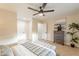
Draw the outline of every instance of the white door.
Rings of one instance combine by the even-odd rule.
[[[26,23],[24,21],[20,20],[18,20],[17,23],[17,35],[18,33],[17,38],[18,42],[21,43],[25,42],[27,37],[26,36],[25,27]]]
[[[38,23],[38,38],[39,40],[42,39],[46,40],[47,38],[47,24],[45,23]]]

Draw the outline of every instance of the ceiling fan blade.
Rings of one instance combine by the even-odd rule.
[[[37,14],[33,14],[34,17],[36,15],[40,13],[35,13]]]
[[[42,11],[45,12],[54,12],[54,10],[48,10],[46,11]]]
[[[43,9],[46,7],[47,3],[43,3],[42,6]]]
[[[33,8],[29,7],[28,7],[28,9],[39,12],[40,11]]]

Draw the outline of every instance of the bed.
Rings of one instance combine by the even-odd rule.
[[[52,49],[52,46],[48,44],[47,46],[44,42],[44,45],[43,46],[43,42],[39,42],[38,44],[34,42],[28,41],[21,44],[17,44],[19,43],[13,45],[13,44],[10,46],[0,46],[0,56],[56,56],[56,53],[54,47]],[[46,46],[45,47],[45,45],[46,45]],[[48,46],[50,47],[47,47]]]
[[[32,42],[26,42],[22,44],[23,46],[33,53],[37,56],[56,56],[55,50],[53,49],[51,49],[46,47],[40,46],[42,45],[35,44]]]

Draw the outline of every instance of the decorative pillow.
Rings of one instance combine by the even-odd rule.
[[[7,46],[0,46],[0,56],[13,56],[13,52],[12,52],[11,48],[10,48]]]

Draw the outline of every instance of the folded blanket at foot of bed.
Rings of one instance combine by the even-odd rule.
[[[30,42],[25,42],[27,43],[23,43],[22,45],[29,50],[38,56],[56,56],[56,54],[54,50],[47,49],[34,44]]]

